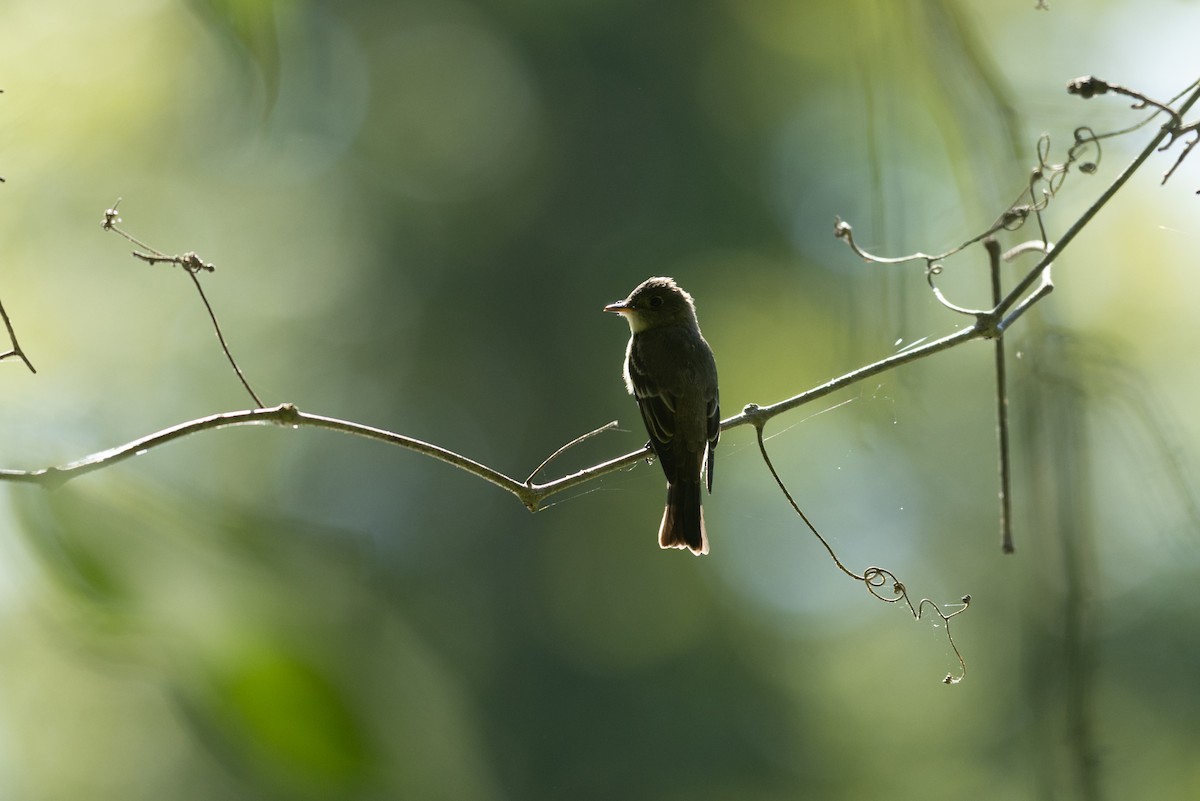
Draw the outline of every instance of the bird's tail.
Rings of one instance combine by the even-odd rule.
[[[678,481],[668,484],[667,502],[659,532],[660,547],[666,549],[671,548],[688,549],[697,555],[706,554],[710,551],[705,529],[701,501],[701,483],[697,480],[692,481]]]

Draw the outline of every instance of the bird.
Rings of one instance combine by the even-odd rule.
[[[702,507],[702,483],[711,495],[717,442],[721,431],[717,369],[713,352],[699,329],[693,298],[670,277],[651,277],[640,284],[624,299],[604,306],[604,311],[618,313],[627,320],[631,334],[626,353],[623,374],[627,390],[635,397],[649,437],[649,446],[666,474],[668,485],[666,505],[658,534],[661,549],[687,549],[697,555],[710,553]]]

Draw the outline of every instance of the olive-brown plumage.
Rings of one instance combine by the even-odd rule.
[[[670,278],[653,277],[640,284],[626,299],[607,305],[604,310],[622,314],[632,330],[623,371],[627,388],[636,399],[650,439],[649,443],[668,480],[667,504],[659,531],[660,548],[687,548],[697,555],[710,552],[701,505],[701,481],[706,478],[707,490],[711,491],[720,420],[717,372],[712,351],[700,332],[691,296]]]

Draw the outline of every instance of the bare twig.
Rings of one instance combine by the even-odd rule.
[[[1003,315],[1041,276],[1043,271],[1090,223],[1099,212],[1136,172],[1141,166],[1157,149],[1170,132],[1164,127],[1151,140],[1089,207],[1068,229],[1056,242],[1053,254],[1047,253],[1025,276],[995,309]],[[1179,116],[1184,115],[1200,98],[1200,87],[1195,87],[1192,92],[1176,111]]]
[[[556,450],[534,469],[524,482],[526,486],[532,485],[533,479],[556,458],[569,449],[601,433],[617,428],[618,422],[614,420],[572,440]]]
[[[1176,110],[1172,105],[1186,94],[1200,90],[1200,81],[1194,82],[1169,101],[1163,102],[1155,100],[1140,92],[1090,76],[1084,76],[1068,83],[1068,92],[1086,99],[1111,92],[1135,99],[1134,108],[1154,107],[1155,111],[1151,118],[1161,112],[1169,115],[1170,121],[1161,129],[1166,138],[1157,149],[1164,152],[1189,134],[1193,135],[1170,168],[1164,172],[1161,183],[1165,184],[1200,141],[1200,121],[1184,125],[1183,116],[1195,101],[1195,95]]]
[[[748,404],[741,413],[722,421],[722,430],[760,420],[764,421],[842,389],[870,377],[975,339],[987,336],[987,329],[977,324],[925,343],[917,347],[912,347],[843,375],[791,397],[767,406]]]
[[[755,422],[757,443],[763,460],[780,490],[794,511],[824,548],[837,568],[851,579],[862,582],[872,596],[887,603],[905,602],[916,620],[920,620],[926,609],[930,609],[944,622],[947,639],[959,663],[959,675],[947,674],[942,681],[946,684],[957,684],[966,676],[966,663],[954,640],[950,630],[950,619],[967,610],[971,600],[971,595],[963,595],[960,609],[947,613],[935,602],[925,597],[915,604],[908,594],[906,586],[889,570],[874,566],[869,567],[860,574],[854,572],[841,561],[832,547],[803,511],[781,478],[773,463],[765,446],[763,422]],[[886,595],[880,590],[890,584],[891,595]]]
[[[9,317],[1,302],[0,305],[0,314],[9,337],[12,349],[0,355],[0,361],[12,356],[20,358],[31,372],[36,374],[36,370],[20,346],[13,326]],[[0,183],[4,183],[5,179],[0,176]],[[4,93],[1,89],[0,93]]]
[[[998,336],[993,340],[996,383],[997,421],[997,434],[999,458],[999,474],[1000,523],[1003,553],[1014,553],[1014,546],[1011,519],[1011,468],[1006,363],[1004,337]],[[992,287],[992,301],[994,306],[999,304],[1003,295],[1001,275],[1001,247],[995,239],[989,239],[985,243],[989,259],[989,269]]]
[[[1168,139],[1159,149],[1163,151],[1167,150],[1177,141],[1187,134],[1191,134],[1192,138],[1186,143],[1175,162],[1163,175],[1162,183],[1165,184],[1200,141],[1200,122],[1195,122],[1173,131]],[[1199,189],[1196,194],[1200,194]]]
[[[987,228],[962,242],[939,253],[916,252],[896,257],[886,257],[866,251],[855,242],[851,226],[839,218],[835,221],[835,237],[844,240],[854,253],[869,262],[884,265],[898,265],[916,261],[925,262],[927,279],[936,298],[949,309],[966,314],[977,314],[981,312],[962,307],[949,301],[936,285],[934,279],[943,272],[943,262],[962,252],[972,245],[984,241],[1002,231],[1014,231],[1020,228],[1033,216],[1037,221],[1043,242],[1048,243],[1041,214],[1061,188],[1067,174],[1075,167],[1085,174],[1095,173],[1101,155],[1100,140],[1114,134],[1097,135],[1090,128],[1082,127],[1075,130],[1073,144],[1068,150],[1066,162],[1058,163],[1050,162],[1050,141],[1048,136],[1040,136],[1035,147],[1037,163],[1031,171],[1028,185],[1008,207]],[[1084,159],[1089,152],[1094,152],[1094,158]]]
[[[20,358],[31,372],[36,374],[36,370],[27,356],[19,344],[15,331],[8,314],[4,308],[2,303],[0,303],[0,314],[9,337],[12,346],[11,350],[0,355],[0,361],[14,355]]]
[[[1177,108],[1116,85],[1089,77],[1069,82],[1067,91],[1086,98],[1109,91],[1118,92],[1136,100],[1135,108],[1153,107],[1154,113],[1135,125],[1118,131],[1098,135],[1088,127],[1077,128],[1066,161],[1060,164],[1049,162],[1049,138],[1042,136],[1037,143],[1037,165],[1032,169],[1029,185],[1022,193],[1022,198],[1008,207],[987,229],[944,251],[937,253],[916,252],[897,257],[880,256],[866,251],[855,242],[851,226],[838,218],[834,235],[845,241],[854,253],[873,264],[894,265],[916,261],[925,262],[927,279],[938,300],[952,310],[962,313],[980,315],[979,311],[951,303],[935,285],[934,278],[943,271],[942,262],[1000,231],[1019,229],[1032,215],[1038,222],[1044,256],[991,311],[999,326],[995,333],[1001,333],[1005,324],[1013,322],[1005,316],[1016,303],[1026,307],[1050,290],[1043,276],[1053,260],[1041,213],[1061,188],[1063,181],[1073,165],[1086,174],[1094,173],[1100,157],[1100,141],[1137,130],[1159,114],[1166,113],[1170,118],[1138,155],[1056,242],[1054,250],[1059,253],[1087,226],[1098,212],[1156,150],[1164,150],[1184,135],[1193,134],[1180,156],[1164,177],[1164,182],[1200,141],[1200,123],[1182,124],[1183,115],[1200,99],[1200,82],[1193,83],[1170,102],[1188,95]],[[1039,279],[1043,285],[1027,299],[1026,294]],[[1083,155],[1094,148],[1096,157],[1086,161]]]
[[[1104,80],[1093,76],[1084,76],[1068,81],[1067,93],[1077,95],[1085,100],[1109,92],[1124,95],[1136,101],[1132,107],[1136,109],[1143,109],[1151,106],[1171,117],[1170,127],[1175,130],[1182,126],[1181,115],[1167,103],[1163,103],[1150,98],[1142,93]]]
[[[263,403],[248,381],[233,355],[224,336],[217,317],[198,278],[199,271],[214,272],[216,267],[211,263],[206,262],[194,252],[171,256],[151,247],[117,225],[122,221],[117,210],[121,201],[119,198],[115,204],[105,211],[102,226],[103,230],[115,232],[141,249],[133,252],[133,256],[152,265],[163,263],[173,264],[181,267],[190,278],[206,310],[221,347],[228,361],[244,388],[259,408],[263,408]]]
[[[357,423],[302,412],[292,404],[285,403],[275,407],[220,413],[181,423],[113,448],[90,455],[64,465],[29,471],[15,470],[0,470],[0,480],[37,484],[52,490],[72,479],[111,465],[190,435],[234,426],[271,424],[293,428],[308,427],[321,428],[353,434],[400,446],[428,455],[465,470],[519,495],[523,484],[477,462],[437,446],[395,433]]]
[[[228,361],[245,389],[258,407],[262,407],[263,403],[250,385],[243,372],[231,353],[214,311],[199,281],[196,269],[185,266],[185,270],[192,281],[202,301],[209,316],[220,345]],[[185,258],[196,254],[185,254]]]

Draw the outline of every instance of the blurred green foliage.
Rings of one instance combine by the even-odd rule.
[[[999,554],[990,349],[974,344],[886,375],[772,425],[768,444],[790,487],[848,565],[891,569],[917,598],[976,600],[953,625],[969,674],[953,689],[939,683],[957,664],[941,629],[877,602],[838,572],[780,499],[745,428],[727,433],[707,513],[714,551],[703,560],[655,548],[662,478],[643,466],[596,481],[533,515],[490,485],[414,454],[324,432],[245,428],[192,437],[49,492],[5,486],[0,591],[0,795],[6,799],[745,799],[1194,797],[1200,609],[1189,590],[1198,565],[1192,370],[1196,175],[1192,164],[1165,187],[1132,184],[1055,269],[1060,289],[1009,337],[1017,461],[1017,555]],[[3,301],[39,374],[7,371],[4,468],[56,465],[183,420],[248,404],[187,281],[170,267],[144,265],[95,224],[119,196],[125,228],[163,252],[197,251],[218,269],[202,278],[241,365],[264,400],[401,431],[522,476],[568,439],[616,417],[624,427],[567,452],[549,471],[566,472],[638,447],[645,437],[618,375],[627,331],[599,310],[650,274],[671,274],[693,293],[720,366],[725,411],[777,400],[960,324],[928,296],[920,268],[863,265],[830,236],[835,215],[850,220],[864,246],[886,254],[947,248],[987,226],[1025,184],[1039,132],[1062,148],[1076,126],[1121,127],[1134,120],[1121,104],[1066,99],[1062,84],[1091,71],[1166,98],[1194,78],[1194,9],[1116,2],[1036,13],[1030,3],[725,0],[687,2],[472,0],[351,3],[139,0],[115,4],[10,0],[0,32],[0,255],[6,268]],[[1115,142],[1094,179],[1073,175],[1047,217],[1052,239],[1115,173],[1125,145]],[[939,280],[965,306],[987,302],[983,255],[968,250]]]

